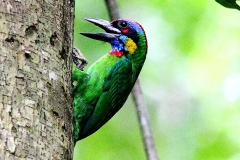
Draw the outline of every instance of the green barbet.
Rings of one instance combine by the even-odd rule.
[[[86,18],[86,20],[105,30],[105,33],[80,33],[83,35],[90,38],[102,41],[108,42],[112,45],[112,50],[106,54],[89,67],[86,73],[75,67],[73,70],[73,79],[76,83],[74,87],[73,116],[73,126],[74,124],[73,138],[74,144],[78,141],[90,135],[96,131],[112,118],[117,111],[123,106],[135,83],[141,70],[145,60],[147,52],[147,41],[145,33],[141,25],[133,21],[124,19],[120,19],[110,22],[101,19],[93,18]]]

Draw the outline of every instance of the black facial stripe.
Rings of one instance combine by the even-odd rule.
[[[138,37],[137,32],[131,29],[130,29],[128,33],[127,32],[127,36],[133,40],[137,45],[138,42]]]

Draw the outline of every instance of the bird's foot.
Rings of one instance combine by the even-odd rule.
[[[73,47],[73,50],[72,55],[73,61],[76,65],[76,69],[77,68],[82,71],[83,71],[83,69],[88,63],[87,59],[86,59],[79,49],[75,47]]]

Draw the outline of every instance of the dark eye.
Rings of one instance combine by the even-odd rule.
[[[127,22],[123,21],[119,21],[118,24],[118,26],[122,28],[126,28],[128,26]]]

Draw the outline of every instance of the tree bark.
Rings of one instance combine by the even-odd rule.
[[[74,1],[58,0],[51,1],[33,0],[6,0],[0,2],[0,160],[5,159],[9,160],[14,159],[60,159],[65,160],[72,159],[72,113],[71,104],[72,100],[71,95],[71,73],[72,63],[71,56],[73,37]]]

